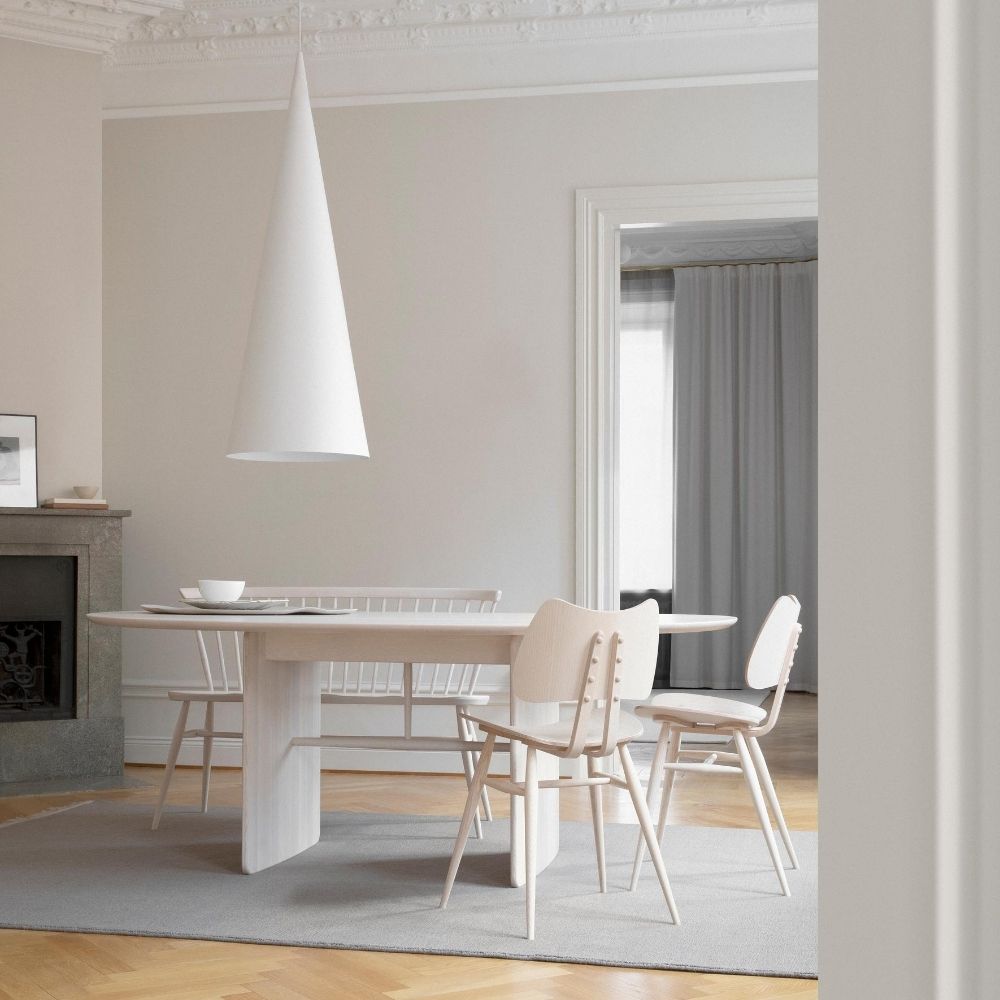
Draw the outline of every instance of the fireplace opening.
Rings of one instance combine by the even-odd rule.
[[[0,722],[31,721],[75,718],[75,691],[77,575],[76,556],[0,556]]]

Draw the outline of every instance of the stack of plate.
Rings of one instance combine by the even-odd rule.
[[[230,611],[234,612],[249,611],[259,611],[274,607],[287,605],[287,599],[277,600],[245,600],[223,601],[211,601],[203,599],[182,599],[182,603],[203,611]]]

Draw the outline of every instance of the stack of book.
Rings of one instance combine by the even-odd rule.
[[[87,499],[76,497],[50,498],[43,501],[41,505],[43,508],[56,509],[103,510],[109,509],[108,501],[98,497]]]

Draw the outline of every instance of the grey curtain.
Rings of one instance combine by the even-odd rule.
[[[674,637],[670,682],[677,687],[742,688],[745,660],[764,615],[778,594],[793,593],[801,599],[803,632],[790,683],[792,689],[816,691],[817,488],[816,421],[817,264],[805,263],[678,268],[675,272],[675,351],[676,459],[674,611],[680,613],[730,613],[740,616],[738,626],[720,633]]]

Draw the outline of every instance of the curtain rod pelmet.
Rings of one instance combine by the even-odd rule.
[[[795,263],[801,263],[817,261],[817,256],[806,258],[785,258],[746,260],[716,261],[691,262],[682,264],[668,265],[664,264],[642,265],[622,265],[621,271],[669,271],[693,267],[714,267],[748,265]]]

